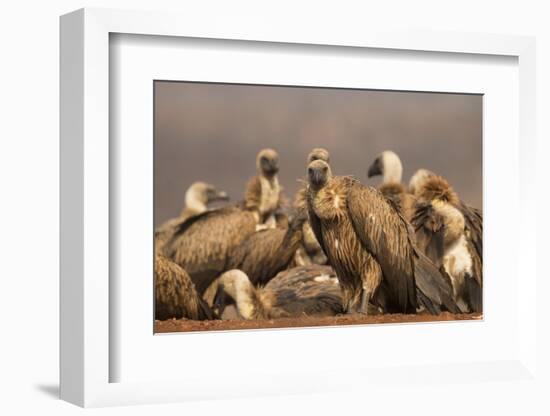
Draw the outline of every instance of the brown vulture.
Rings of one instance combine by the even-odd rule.
[[[302,225],[307,221],[307,216],[304,210],[296,211],[296,213],[291,217],[288,229],[276,228],[259,231],[251,235],[239,245],[234,247],[229,256],[227,269],[240,269],[247,275],[249,279],[255,286],[264,285],[278,273],[283,270],[287,269],[292,262],[295,254],[303,239]]]
[[[231,252],[245,241],[250,236],[256,232],[257,218],[256,212],[247,210],[234,206],[230,206],[204,212],[188,219],[178,225],[172,237],[164,246],[163,253],[187,271],[193,281],[198,292],[201,296],[211,283],[222,273],[227,270]]]
[[[416,176],[413,188],[418,199],[415,214],[411,221],[416,233],[417,244],[437,266],[442,264],[452,279],[454,299],[462,305],[466,305],[467,310],[473,312],[482,312],[482,215],[480,211],[463,203],[451,186],[443,177],[432,174],[426,175],[422,174],[420,181]]]
[[[282,199],[282,189],[279,183],[277,174],[279,170],[279,157],[277,152],[272,149],[263,149],[258,153],[256,161],[256,168],[258,174],[250,179],[246,186],[244,201],[244,208],[249,211],[257,212],[259,219],[259,224],[258,229],[271,228],[275,228],[277,224],[277,220],[275,216],[277,210],[281,207]]]
[[[318,160],[310,163],[307,170],[308,180],[307,199],[310,223],[315,234],[337,275],[343,292],[343,304],[347,313],[357,312],[366,313],[369,301],[386,312],[395,313],[415,313],[418,306],[422,306],[435,315],[444,309],[454,313],[460,312],[452,297],[452,290],[448,275],[440,270],[422,253],[415,248],[413,231],[395,206],[374,188],[363,185],[351,177],[333,177],[329,166],[325,161]]]
[[[314,234],[309,221],[303,223],[303,238],[301,246],[298,249],[296,253],[295,260],[296,265],[300,266],[314,264],[326,265],[328,260]],[[307,211],[306,190],[307,192],[307,181],[302,180],[302,186],[296,193],[293,204],[296,209]],[[316,160],[322,160],[329,163],[330,157],[328,150],[321,148],[314,148],[309,154],[307,158],[307,164],[308,164]]]
[[[240,270],[231,270],[221,275],[218,290],[214,304],[214,308],[221,317],[225,305],[226,294],[235,300],[239,315],[245,319],[269,319],[285,317],[320,316],[334,316],[343,312],[341,292],[337,278],[332,268],[328,266],[311,265],[313,266],[298,267],[283,271],[271,280],[266,286],[256,288],[250,281],[245,273]]]
[[[208,204],[217,201],[227,201],[229,198],[225,191],[218,191],[213,185],[202,182],[195,182],[187,189],[185,197],[185,206],[178,217],[170,219],[164,223],[155,230],[155,250],[159,253],[164,244],[171,238],[177,226],[190,217],[206,211]]]
[[[155,319],[162,320],[174,318],[178,319],[183,318],[195,320],[201,320],[214,319],[215,315],[203,299],[198,295],[194,285],[190,277],[185,270],[162,255],[157,254],[155,257]]]

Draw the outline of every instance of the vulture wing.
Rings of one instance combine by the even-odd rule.
[[[460,310],[452,298],[452,289],[448,275],[443,271],[437,268],[433,262],[416,248],[414,241],[413,230],[391,202],[384,204],[380,202],[381,194],[376,190],[357,183],[353,187],[348,195],[348,208],[355,230],[363,244],[377,259],[382,269],[386,283],[385,287],[389,288],[398,299],[402,310],[409,310],[418,303],[422,305],[432,314],[438,314],[443,309],[458,314]]]
[[[320,220],[317,216],[312,208],[311,204],[309,201],[307,204],[307,211],[309,223],[317,241],[325,254],[326,254],[326,249],[324,245],[323,238],[322,229],[321,225]]]
[[[415,231],[417,247],[426,254],[431,261],[439,268],[442,264],[444,253],[444,218],[439,214],[435,210],[430,202],[418,202],[415,207],[415,213],[411,220],[411,224]]]
[[[343,312],[341,290],[334,271],[331,267],[326,266],[310,265],[312,266],[297,267],[281,272],[265,286],[267,290],[275,294],[275,302],[272,306],[277,310],[282,310],[286,316],[333,316]]]
[[[244,242],[233,249],[228,259],[227,269],[238,269],[244,272],[255,286],[264,285],[279,272],[288,266],[293,256],[293,252],[286,253],[283,244],[285,237],[286,231],[281,229],[269,229],[257,232],[248,237]]]
[[[483,247],[482,243],[483,235],[483,216],[481,211],[467,205],[461,201],[459,208],[465,219],[465,224],[468,247],[473,263],[473,276],[468,276],[466,280],[466,287],[468,294],[467,298],[471,309],[476,312],[482,312],[482,292],[483,270],[482,264],[483,254]]]
[[[483,217],[482,212],[478,209],[469,206],[462,202],[460,202],[459,209],[463,215],[465,220],[465,225],[468,235],[468,237],[476,251],[477,255],[482,262],[483,254],[482,240],[483,236]]]
[[[461,310],[454,300],[452,294],[452,288],[450,278],[443,267],[437,268],[430,259],[421,252],[416,249],[415,274],[417,291],[419,303],[425,307],[431,314],[439,314],[443,309],[453,313],[457,313],[466,312],[466,310]]]
[[[198,295],[194,285],[190,277],[184,269],[164,257],[157,255],[155,261],[155,318],[162,320],[173,318],[185,318],[199,320],[214,319],[215,315],[205,302]]]
[[[380,265],[385,280],[393,298],[397,300],[399,309],[405,312],[415,311],[417,302],[415,284],[413,249],[410,243],[408,225],[394,205],[389,201],[376,189],[364,186],[357,182],[352,182],[350,186],[347,197],[347,207],[354,230],[363,245],[376,259]]]
[[[229,253],[235,247],[239,245],[249,236],[255,232],[256,222],[253,213],[234,207],[227,207],[209,211],[190,218],[181,224],[172,238],[164,247],[164,253],[188,272],[196,286],[198,292],[202,295],[206,289],[218,275],[225,271]]]

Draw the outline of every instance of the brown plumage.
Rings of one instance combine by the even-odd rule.
[[[457,207],[460,201],[458,196],[447,180],[440,176],[435,175],[428,178],[426,180],[419,188],[416,193],[417,197],[420,199],[429,201],[433,200],[437,200],[448,203]]]
[[[275,227],[275,220],[274,215],[277,209],[281,208],[281,197],[282,189],[279,184],[277,175],[279,168],[279,158],[277,152],[272,149],[263,149],[258,153],[256,161],[257,175],[251,178],[247,184],[244,199],[244,209],[255,212],[259,215],[259,223],[261,224],[269,221],[269,226]]]
[[[307,218],[303,210],[297,212],[291,220],[289,226],[286,230],[281,228],[269,229],[257,232],[251,235],[239,245],[234,247],[229,256],[227,267],[229,269],[239,269],[246,273],[250,280],[255,286],[264,285],[278,273],[283,270],[289,267],[294,257],[296,251],[301,244],[303,235],[302,231],[302,227]]]
[[[416,233],[417,242],[420,248],[438,265],[442,265],[449,274],[452,280],[455,301],[464,303],[467,311],[482,312],[482,216],[480,211],[469,207],[462,202],[449,183],[442,177],[432,174],[423,177],[421,181],[416,180],[415,189],[419,201],[416,206],[416,213],[411,221]]]
[[[411,178],[409,185],[409,191],[415,195],[419,199],[425,201],[430,201],[434,199],[440,199],[444,202],[449,202],[460,211],[464,218],[466,236],[479,260],[482,264],[483,254],[482,240],[483,238],[483,218],[482,211],[467,204],[460,199],[445,179],[426,169],[419,169]],[[445,190],[437,190],[438,185]],[[438,194],[441,197],[437,198]]]
[[[225,207],[206,212],[192,217],[181,223],[170,240],[164,246],[164,254],[185,269],[191,277],[199,294],[202,295],[215,278],[228,269],[229,255],[233,249],[243,243],[248,237],[256,232],[257,217],[254,212],[245,210],[238,207]]]
[[[200,298],[190,277],[185,270],[165,257],[157,254],[155,257],[155,319],[162,320],[174,318],[178,319],[185,318],[195,320],[199,320],[214,319],[215,315],[204,301]]]
[[[392,201],[395,206],[409,222],[414,214],[416,199],[412,194],[408,193],[404,185],[400,183],[389,183],[380,185],[379,189],[382,194],[388,199]]]
[[[316,264],[322,265],[327,264],[328,260],[311,227],[308,220],[303,225],[302,229],[303,237],[301,246],[297,249],[295,260],[296,265],[301,266]],[[307,180],[300,180],[301,186],[298,190],[295,195],[293,206],[297,209],[307,211]],[[321,148],[315,148],[308,154],[307,161],[308,164],[316,160],[322,160],[329,164],[330,156],[328,150]]]
[[[341,293],[336,275],[330,266],[316,266],[298,267],[281,272],[264,287],[255,288],[251,283],[246,274],[239,270],[232,270],[225,273],[220,277],[219,288],[215,303],[215,307],[221,314],[225,305],[225,293],[234,299],[240,316],[245,319],[270,319],[284,317],[319,316],[333,316],[343,312]]]
[[[415,313],[417,306],[417,288],[419,301],[432,313],[438,313],[443,307],[454,312],[459,312],[450,295],[450,285],[447,276],[443,275],[427,257],[417,251],[414,245],[414,238],[407,222],[395,207],[376,189],[362,185],[351,177],[332,177],[329,165],[322,161],[314,161],[308,167],[308,206],[310,223],[331,264],[336,271],[342,288],[345,308],[348,312],[358,311],[366,313],[369,300],[389,312]]]
[[[155,230],[155,251],[160,253],[165,243],[170,240],[178,226],[188,218],[206,211],[208,204],[217,201],[225,201],[230,199],[225,191],[218,191],[213,185],[202,182],[195,182],[187,189],[185,197],[185,206],[178,217],[170,219],[164,223]]]

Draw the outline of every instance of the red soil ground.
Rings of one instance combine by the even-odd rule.
[[[443,313],[436,316],[425,314],[408,315],[400,314],[370,315],[371,316],[359,315],[345,315],[330,317],[317,317],[281,318],[269,320],[242,320],[238,319],[203,321],[196,321],[184,319],[175,319],[163,321],[155,321],[155,333],[189,332],[192,331],[216,331],[271,328],[309,327],[326,326],[398,323],[432,322],[445,321],[480,320],[484,317],[480,314],[457,314]]]

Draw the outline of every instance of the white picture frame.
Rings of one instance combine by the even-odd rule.
[[[527,170],[535,163],[535,42],[533,38],[503,35],[453,33],[387,32],[363,30],[359,32],[335,33],[327,29],[312,30],[305,33],[297,28],[261,24],[244,19],[240,22],[215,21],[207,27],[184,15],[99,9],[83,9],[61,17],[61,336],[61,398],[81,406],[99,406],[279,394],[293,394],[368,388],[374,389],[397,378],[403,383],[415,383],[419,377],[426,383],[439,382],[445,371],[461,382],[479,383],[488,380],[537,381],[536,345],[536,321],[524,318],[536,315],[536,274],[534,254],[536,219],[528,210],[534,199],[533,184]],[[471,362],[463,360],[415,365],[399,368],[368,366],[333,368],[319,368],[318,372],[297,370],[290,378],[287,372],[266,372],[262,384],[246,377],[246,370],[230,386],[213,383],[208,374],[174,381],[112,382],[111,365],[119,358],[110,347],[110,313],[111,303],[109,277],[112,265],[109,252],[110,206],[110,173],[115,169],[110,158],[109,98],[110,90],[109,55],[110,49],[109,36],[116,33],[120,34],[267,42],[392,50],[426,51],[447,54],[499,55],[517,58],[519,71],[519,152],[517,176],[519,202],[515,210],[519,218],[516,273],[521,269],[523,274],[517,293],[517,331],[514,335],[515,344],[508,356],[491,361]],[[219,334],[201,334],[206,342]],[[171,343],[169,336],[162,343]],[[353,333],[358,336],[360,327]]]

